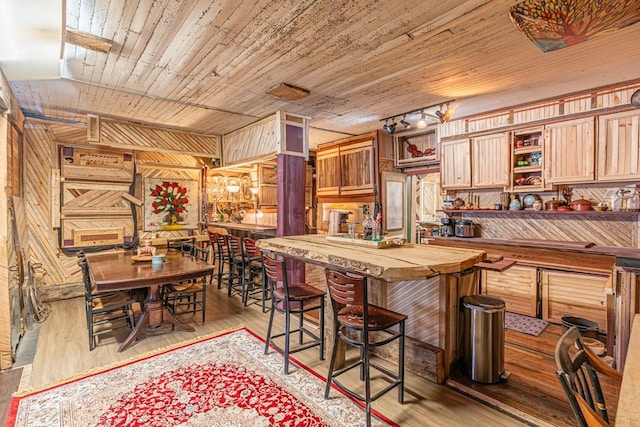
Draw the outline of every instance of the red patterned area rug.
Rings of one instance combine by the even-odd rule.
[[[39,426],[120,426],[361,426],[365,424],[365,415],[361,405],[334,390],[330,399],[324,400],[324,379],[315,372],[294,360],[299,369],[290,370],[290,375],[283,374],[283,358],[276,351],[264,356],[264,341],[246,328],[224,332],[140,357],[125,363],[84,374],[38,390],[30,391],[14,396],[6,421],[6,426],[28,427]],[[376,413],[373,423],[378,426],[397,425]]]

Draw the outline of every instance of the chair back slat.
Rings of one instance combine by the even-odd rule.
[[[235,257],[243,257],[244,253],[243,254],[242,238],[231,235],[228,235],[228,242],[230,253]]]
[[[181,252],[185,254],[192,255],[195,247],[195,237],[187,237],[183,238],[167,239],[167,252],[173,251],[177,251]]]
[[[286,276],[286,270],[285,261],[281,259],[276,259],[272,257],[268,254],[262,251],[262,255],[264,270],[266,277],[269,281],[275,283],[280,282],[285,280]]]
[[[325,270],[328,289],[331,299],[343,305],[363,305],[363,298],[364,294],[363,290],[365,278],[361,277],[354,277],[332,270]]]
[[[256,242],[254,239],[247,237],[243,239],[245,250],[248,256],[259,256],[260,254],[260,249],[256,246]]]
[[[219,253],[221,257],[225,257],[228,253],[229,252],[227,235],[221,234],[216,234],[216,239],[218,250]]]

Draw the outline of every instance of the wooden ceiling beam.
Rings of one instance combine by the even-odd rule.
[[[87,49],[105,53],[109,52],[113,44],[112,40],[97,36],[92,34],[67,27],[65,33],[65,42]]]

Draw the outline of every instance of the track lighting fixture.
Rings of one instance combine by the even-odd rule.
[[[384,123],[383,128],[388,133],[393,134],[396,129],[396,125],[395,118],[402,115],[402,120],[400,120],[400,124],[406,129],[411,128],[411,123],[406,120],[406,115],[416,114],[420,114],[420,118],[416,124],[417,128],[422,129],[427,127],[426,117],[430,117],[436,119],[442,124],[448,122],[456,111],[450,105],[456,101],[454,100],[451,100],[414,110],[394,116],[381,119]],[[439,107],[436,111],[432,113],[425,111],[435,107]],[[389,120],[391,120],[392,124],[389,124]]]

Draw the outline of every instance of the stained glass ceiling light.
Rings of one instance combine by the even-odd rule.
[[[510,8],[510,16],[516,27],[539,48],[544,52],[552,51],[564,48],[606,35],[640,21],[640,2],[636,0],[604,1],[600,0],[525,0]]]

